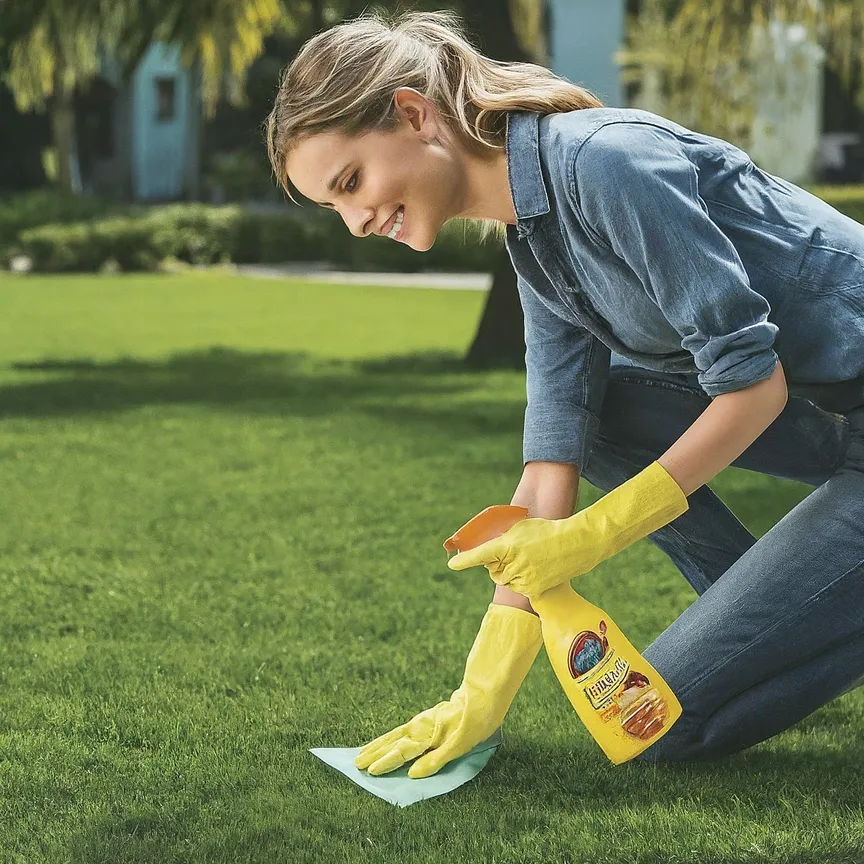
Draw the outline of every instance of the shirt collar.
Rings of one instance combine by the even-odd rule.
[[[507,111],[506,147],[509,183],[517,219],[517,231],[520,238],[531,232],[532,226],[526,221],[550,212],[549,200],[541,170],[539,148],[539,113],[526,111]]]

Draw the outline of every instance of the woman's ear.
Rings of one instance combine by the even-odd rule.
[[[424,96],[413,88],[401,87],[394,92],[394,102],[397,112],[428,144],[438,138],[437,113],[433,104]]]

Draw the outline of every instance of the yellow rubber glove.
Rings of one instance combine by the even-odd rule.
[[[413,779],[431,776],[452,760],[468,752],[491,735],[501,724],[521,684],[534,661],[542,643],[541,626],[538,616],[521,609],[490,603],[467,659],[463,681],[450,698],[419,714],[406,723],[365,745],[355,759],[355,766],[374,775],[385,774],[420,756],[407,773]]]
[[[497,538],[455,555],[447,563],[452,570],[462,570],[474,566],[485,565],[494,581],[530,598],[586,572],[631,544],[664,526],[690,508],[682,490],[659,462],[655,461],[640,473],[611,491],[590,506],[565,519],[553,520],[530,518],[522,520]]]

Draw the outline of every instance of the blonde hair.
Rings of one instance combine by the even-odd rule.
[[[415,89],[433,103],[447,127],[468,152],[481,157],[506,148],[506,111],[527,110],[544,114],[603,106],[591,92],[534,63],[502,63],[480,54],[467,39],[455,12],[447,10],[434,12],[406,11],[393,18],[378,10],[331,27],[308,40],[281,74],[276,102],[265,123],[268,156],[277,180],[293,202],[286,167],[288,153],[303,137],[336,131],[350,137],[373,131],[388,131],[399,125],[393,95],[400,86]],[[503,238],[507,225],[496,220],[465,219],[478,229],[481,242],[491,235]]]

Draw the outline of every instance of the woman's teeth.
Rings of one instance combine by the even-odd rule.
[[[397,213],[396,220],[393,227],[386,236],[390,239],[395,240],[401,229],[404,219],[404,209],[401,205]]]

